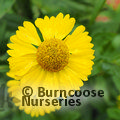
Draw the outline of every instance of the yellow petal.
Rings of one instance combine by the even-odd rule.
[[[7,86],[10,87],[11,86],[15,86],[16,85],[17,86],[21,83],[19,81],[15,80],[10,80],[7,82]]]
[[[83,59],[87,59],[91,60],[95,58],[93,54],[94,54],[94,50],[90,49],[76,49],[71,51],[72,54],[69,56],[72,58],[77,58],[78,60]]]
[[[29,43],[29,44],[33,44],[39,46],[41,42],[40,37],[39,37],[35,27],[31,22],[25,21],[24,21],[23,25],[24,27],[19,26],[18,29],[20,30],[16,31],[16,33],[17,37],[22,41]]]
[[[90,43],[92,39],[89,35],[88,37],[88,32],[83,32],[85,31],[85,27],[83,25],[79,25],[81,26],[78,26],[72,34],[73,35],[69,35],[65,38],[64,42],[65,41],[68,46],[70,50],[71,53],[73,51],[71,50],[80,49],[84,49],[89,48],[89,49],[93,47],[93,44]]]
[[[6,75],[17,80],[19,80],[23,77],[21,76],[15,75],[15,72],[10,70],[10,71],[6,73]]]
[[[56,75],[59,73],[55,72],[52,72],[46,71],[38,65],[36,65],[32,67],[29,72],[25,75],[24,76],[21,80],[21,84],[23,84],[23,86],[27,84],[27,85],[31,86],[29,85],[33,85],[35,88],[36,84],[38,86],[44,87],[49,90],[54,90],[59,89],[59,82],[58,77],[60,77]],[[28,82],[29,80],[29,84]]]
[[[13,36],[9,39],[14,43],[10,43],[6,45],[12,50],[8,50],[7,52],[10,56],[17,57],[22,56],[28,54],[36,53],[37,51],[37,50],[33,45],[23,42],[22,41],[18,39],[16,35]]]
[[[87,78],[89,74],[90,76],[92,68],[92,67],[94,63],[93,64],[93,60],[92,62],[89,58],[89,60],[87,59],[82,59],[75,57],[77,58],[72,57],[71,59],[70,57],[69,64],[66,66],[71,69],[78,74],[76,75],[78,76],[83,80],[85,81],[88,80]]]
[[[27,83],[28,86],[34,85],[32,86],[41,85],[42,82],[45,78],[46,71],[45,73],[44,69],[41,69],[40,65],[36,64],[38,65],[33,66],[26,75],[25,74],[21,80],[21,83],[24,87]]]
[[[73,18],[69,18],[69,14],[67,15],[63,18],[63,14],[61,13],[59,13],[56,17],[56,18],[52,16],[50,19],[46,16],[45,15],[44,19],[38,18],[37,19],[35,22],[35,24],[40,30],[43,36],[44,40],[51,39],[55,37],[55,38],[62,39],[66,37],[70,32],[74,26],[75,22],[75,19]]]
[[[16,76],[21,76],[28,72],[31,67],[36,65],[37,63],[38,65],[36,58],[36,54],[30,54],[28,55],[27,55],[19,57],[13,58],[15,57],[11,57],[8,59],[10,66],[9,65],[10,69],[10,73],[11,72]]]

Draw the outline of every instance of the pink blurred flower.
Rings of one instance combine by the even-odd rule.
[[[99,15],[96,19],[97,22],[108,22],[109,20],[110,19],[106,16]]]
[[[106,4],[107,3],[109,5],[110,5],[115,9],[117,9],[120,4],[120,0],[107,0]]]

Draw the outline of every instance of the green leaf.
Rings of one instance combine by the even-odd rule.
[[[52,113],[48,114],[46,114],[43,116],[36,117],[32,117],[24,112],[23,111],[21,116],[22,120],[53,120],[51,116],[52,116]]]
[[[7,65],[0,65],[0,72],[8,72],[9,68],[9,66]]]
[[[22,22],[28,19],[25,19],[25,18],[15,14],[6,14],[1,20],[0,22],[2,22],[6,21],[7,25],[7,31],[14,31],[14,32],[18,29],[16,28],[24,23]]]
[[[77,110],[69,111],[71,110],[65,111],[67,110],[62,110],[64,111],[60,111],[59,114],[58,112],[56,116],[57,120],[76,120],[80,119],[81,115],[81,113]]]
[[[95,9],[94,7],[93,11],[90,22],[89,21],[89,25],[92,25],[94,22],[99,13],[106,1],[107,0],[96,0]]]
[[[107,111],[107,113],[109,117],[110,118],[116,120],[120,120],[120,109],[116,108],[109,108]]]
[[[97,75],[98,74],[102,72],[102,60],[100,59],[95,58],[93,67],[91,76]]]
[[[31,1],[29,0],[16,0],[14,7],[14,11],[21,16],[23,16],[29,19],[32,19],[33,17],[33,15],[31,9]]]
[[[5,81],[2,77],[1,79],[1,74],[0,76],[0,88],[4,83],[5,85]]]
[[[112,75],[113,81],[117,89],[120,91],[120,67],[114,64],[113,64],[110,70],[110,74]]]
[[[8,55],[6,52],[4,55],[0,56],[0,62],[7,61]]]
[[[116,35],[112,42],[112,44],[115,49],[120,47],[120,34],[119,34],[117,35]]]
[[[5,40],[5,38],[6,26],[7,26],[6,21],[2,21],[1,23],[0,21],[0,27],[1,25],[0,30],[0,55],[4,54],[6,50],[7,46],[6,47],[7,40]],[[1,60],[1,55],[0,58]]]
[[[0,110],[0,119],[2,120],[12,112],[9,108],[8,110],[3,111],[1,112]]]
[[[65,14],[69,13],[70,14],[74,15],[75,16],[76,14],[76,18],[80,18],[79,17],[81,18],[81,15],[84,16],[91,12],[92,7],[91,6],[87,6],[83,4],[81,4],[75,1],[69,0],[57,0],[59,1],[53,0],[48,0],[50,1],[46,0],[32,0],[32,3],[38,7],[42,12],[44,14],[48,14],[48,16],[55,15],[56,15],[60,12],[64,13]]]
[[[79,111],[68,111],[70,112],[62,116],[65,117],[62,119],[67,120],[75,120],[79,119],[81,114],[80,115]]]
[[[110,47],[111,47],[111,42],[115,35],[109,32],[105,33],[107,32],[103,32],[102,33],[100,29],[102,28],[99,27],[99,29],[98,28],[97,30],[98,27],[95,28],[92,28],[95,30],[96,29],[96,31],[97,32],[97,31],[100,30],[100,32],[98,32],[99,33],[95,33],[95,35],[94,35],[93,36],[93,41],[92,41],[94,45],[95,52],[95,56],[97,59],[104,55],[106,53],[104,52],[109,52],[109,54],[111,54],[110,51],[106,50],[107,49]],[[94,33],[94,31],[92,31],[93,35]]]
[[[0,18],[2,18],[11,8],[15,1],[16,0],[0,0]]]
[[[6,29],[6,24],[7,26],[6,21],[2,21],[4,22],[1,22],[0,27],[1,25],[0,30],[0,45],[2,40]]]
[[[10,79],[6,74],[5,72],[0,72],[0,88],[4,83],[4,86],[9,79]]]
[[[16,114],[13,114],[12,120],[21,120],[21,115],[19,111],[15,111],[14,113]]]
[[[95,90],[103,90],[104,91],[104,95],[103,99],[107,102],[109,101],[109,91],[107,87],[107,83],[105,78],[102,74],[101,76],[97,76],[95,79]],[[102,100],[102,99],[101,98],[101,100]]]
[[[114,34],[112,33],[116,33],[117,32],[119,28],[119,24],[114,21],[110,21],[108,22],[104,22],[106,23],[101,22],[97,22],[93,25],[91,26],[90,30],[92,33],[94,35],[103,33],[104,35],[107,34],[105,35],[112,34],[110,36]]]

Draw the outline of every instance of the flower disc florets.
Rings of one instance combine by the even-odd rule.
[[[69,51],[67,46],[64,41],[57,39],[50,39],[52,40],[47,40],[41,43],[39,47],[38,46],[37,56],[37,60],[40,66],[44,69],[48,71],[55,72],[62,70],[68,63],[69,57]]]

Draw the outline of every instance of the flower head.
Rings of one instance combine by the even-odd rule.
[[[62,89],[67,91],[72,90],[79,90],[82,85],[83,87],[83,81],[88,80],[88,77],[91,73],[93,63],[92,59],[94,59],[94,50],[92,50],[93,44],[89,42],[93,39],[88,35],[88,32],[85,32],[85,27],[82,25],[78,26],[72,34],[69,34],[73,28],[75,23],[75,19],[70,17],[68,13],[64,18],[62,13],[59,13],[56,17],[52,16],[52,17],[45,16],[44,19],[38,18],[35,22],[35,24],[39,29],[42,34],[44,40],[42,43],[35,26],[30,22],[26,21],[23,23],[23,27],[18,27],[19,30],[16,31],[16,35],[13,35],[10,39],[12,43],[9,43],[8,46],[11,49],[7,51],[11,57],[8,59],[10,67],[10,71],[6,74],[14,79],[14,80],[8,82],[9,89],[7,90],[12,93],[12,97],[16,97],[20,99],[21,93],[22,88],[26,86],[31,86],[35,89],[40,86],[50,90],[62,90]],[[16,105],[21,107],[20,108],[24,109],[26,113],[31,114],[36,116],[41,115],[46,112],[46,107],[34,107],[34,109],[31,107],[22,107],[20,103]],[[49,107],[49,112],[57,108]],[[33,98],[37,93],[35,92]],[[41,114],[40,109],[42,112]]]

